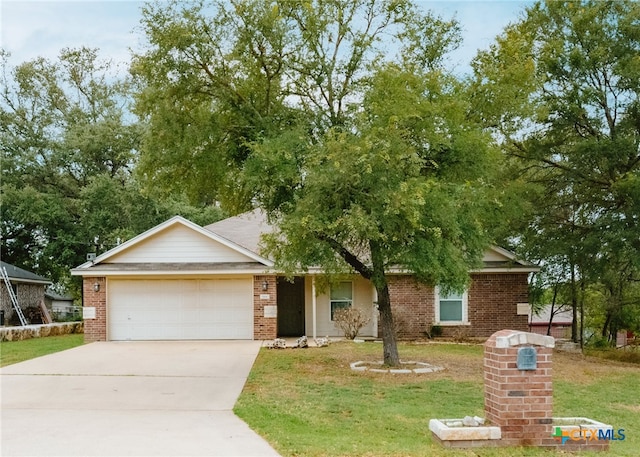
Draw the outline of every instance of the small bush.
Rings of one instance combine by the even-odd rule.
[[[404,337],[405,330],[408,328],[408,324],[407,319],[404,313],[396,311],[392,312],[393,323],[393,327],[396,338],[400,339],[400,338]]]
[[[370,317],[366,316],[360,309],[352,307],[336,310],[334,313],[334,323],[343,333],[346,338],[351,340],[355,339],[361,329],[370,322]]]
[[[429,334],[431,339],[432,338],[438,337],[442,336],[443,332],[443,330],[441,326],[439,325],[432,325]]]
[[[453,336],[455,342],[461,343],[467,341],[469,333],[469,331],[467,327],[458,327],[454,329]]]
[[[612,345],[610,341],[603,337],[597,336],[592,338],[592,339],[588,341],[588,346],[591,347],[601,349],[610,348]]]

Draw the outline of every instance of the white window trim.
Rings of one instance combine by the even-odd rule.
[[[331,289],[330,287],[329,294],[329,318],[330,322],[335,322],[332,317],[332,312],[333,302],[340,302],[345,300],[332,300],[331,297]],[[350,307],[354,307],[354,291],[355,293],[354,285],[354,281],[352,280],[347,280],[345,281],[339,281],[342,282],[349,282],[351,285],[351,298],[350,303],[351,301]]]
[[[434,308],[435,324],[442,326],[450,326],[471,325],[468,319],[468,292],[469,291],[465,290],[462,295],[462,321],[440,321],[440,289],[437,285],[434,290]]]

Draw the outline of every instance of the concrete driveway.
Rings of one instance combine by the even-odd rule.
[[[0,369],[1,415],[1,456],[278,456],[276,452],[231,411],[243,387],[260,346],[259,341],[206,342],[117,342],[94,343],[9,366]]]

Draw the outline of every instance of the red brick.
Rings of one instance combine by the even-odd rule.
[[[443,326],[443,335],[451,337],[460,334],[471,337],[489,337],[495,332],[505,328],[528,331],[528,316],[516,314],[516,303],[528,302],[528,273],[473,273],[471,277],[471,283],[468,293],[468,319],[471,325],[467,326]],[[425,333],[434,323],[435,318],[434,303],[435,296],[434,289],[418,282],[410,275],[394,275],[389,277],[389,288],[394,316],[399,323],[399,339],[419,339],[425,337]]]
[[[84,322],[84,336],[85,342],[106,341],[107,337],[106,333],[107,325],[106,292],[107,286],[105,277],[85,277],[83,280],[83,307],[95,307],[96,319],[86,319]],[[93,288],[96,283],[100,285],[100,290],[96,292]]]
[[[277,294],[276,285],[277,283],[275,275],[262,275],[260,276],[254,276],[253,281],[254,324],[254,339],[258,340],[265,339],[275,339],[277,335],[277,318],[268,317],[264,317],[264,306],[277,306]],[[267,291],[263,290],[262,285],[266,279],[268,286]],[[269,299],[262,299],[260,295],[269,295]]]

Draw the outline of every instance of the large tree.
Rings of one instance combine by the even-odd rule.
[[[346,127],[361,99],[373,67],[385,61],[410,62],[417,66],[437,66],[446,52],[457,39],[457,25],[423,14],[409,1],[333,0],[306,2],[288,0],[274,1],[174,1],[150,4],[143,9],[142,29],[147,39],[146,49],[133,58],[132,72],[140,85],[135,111],[150,124],[143,139],[140,172],[149,188],[165,193],[186,190],[194,201],[210,203],[216,201],[232,214],[251,208],[255,196],[252,182],[245,181],[245,168],[251,160],[250,144],[291,131],[301,132],[310,141],[316,141],[327,129]]]
[[[507,28],[490,50],[480,53],[474,63],[476,78],[475,103],[485,123],[501,140],[506,153],[512,159],[517,176],[533,185],[531,195],[533,211],[529,214],[527,227],[521,227],[523,246],[544,262],[561,256],[568,269],[565,274],[572,284],[572,303],[576,317],[579,293],[585,282],[598,283],[612,277],[625,277],[626,288],[640,278],[640,107],[640,3],[629,1],[551,1],[535,3],[521,20]],[[633,305],[612,297],[619,305],[606,304],[609,309]],[[579,338],[574,325],[574,341]]]
[[[132,70],[140,85],[136,111],[151,123],[142,148],[142,170],[149,184],[159,183],[170,191],[178,186],[187,188],[195,200],[218,201],[232,213],[259,203],[281,231],[266,243],[278,266],[293,274],[317,265],[329,273],[356,273],[370,280],[377,290],[383,333],[384,361],[393,366],[399,364],[388,285],[390,271],[413,272],[421,281],[459,290],[467,284],[469,267],[476,266],[488,241],[487,206],[491,170],[496,166],[488,138],[471,119],[465,86],[448,75],[442,63],[447,53],[459,40],[457,23],[436,18],[407,0],[252,1],[159,3],[145,8],[142,25],[148,40],[147,50],[135,57]]]
[[[89,242],[96,237],[111,243],[104,236],[113,226],[105,225],[91,235],[82,230],[79,222],[90,217],[110,203],[108,198],[87,209],[82,200],[83,189],[97,186],[96,180],[106,179],[122,184],[128,179],[139,135],[138,126],[126,119],[126,85],[115,77],[112,64],[99,59],[95,49],[64,49],[56,61],[39,58],[11,67],[8,54],[3,54],[2,69],[2,90],[0,94],[0,132],[2,155],[2,255],[5,260],[46,275],[56,282],[68,276],[68,268],[80,263],[89,249]]]
[[[135,165],[141,127],[128,108],[130,101],[129,84],[111,62],[102,60],[95,49],[63,49],[56,60],[39,58],[11,67],[8,54],[2,53],[2,80],[0,96],[0,150],[2,154],[2,259],[50,278],[56,283],[70,285],[69,269],[85,261],[87,253],[104,251],[154,225],[177,212],[197,213],[177,197],[172,201],[159,203],[142,194],[131,173]],[[220,211],[215,210],[208,214],[213,220]]]
[[[470,268],[478,267],[489,240],[489,221],[495,214],[491,176],[497,162],[490,140],[479,127],[468,121],[469,107],[460,83],[438,73],[409,72],[390,65],[372,75],[370,88],[365,94],[360,112],[351,119],[350,130],[331,129],[324,134],[319,142],[309,147],[304,166],[305,172],[291,198],[270,212],[281,230],[270,238],[267,246],[278,264],[291,273],[318,265],[333,273],[354,272],[371,281],[377,292],[377,305],[381,319],[384,363],[391,365],[399,365],[389,287],[389,274],[411,271],[421,282],[459,291],[468,286]],[[292,144],[275,141],[255,146],[268,163],[272,156],[283,156]],[[264,184],[266,195],[273,187],[273,181],[267,180]]]

